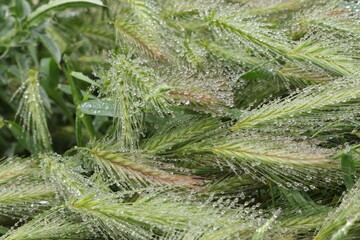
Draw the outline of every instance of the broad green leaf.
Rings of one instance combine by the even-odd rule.
[[[38,35],[40,39],[43,44],[48,50],[58,65],[60,63],[61,59],[61,52],[60,50],[54,41],[49,37],[46,35],[40,34]]]
[[[83,74],[84,73],[78,72],[72,72],[71,75],[76,78],[83,81],[88,83],[97,87],[99,87],[101,86],[94,81],[88,77]]]
[[[47,4],[43,5],[38,8],[28,16],[27,20],[27,24],[31,24],[32,23],[36,20],[47,14],[49,11],[56,10],[73,7],[79,7],[93,5],[104,6],[101,0],[53,0]]]
[[[115,105],[114,101],[110,100],[107,100],[99,99],[97,100],[91,100],[83,102],[78,106],[78,110],[86,114],[93,115],[114,117],[115,109]]]

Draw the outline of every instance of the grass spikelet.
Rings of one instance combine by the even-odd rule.
[[[176,89],[168,91],[167,95],[173,99],[175,103],[176,104],[180,104],[195,110],[207,112],[215,114],[221,114],[222,110],[223,110],[224,104],[220,100],[215,97],[217,96],[213,96],[208,93],[204,93],[200,91],[198,91],[194,89]]]
[[[206,134],[210,131],[214,130],[220,126],[220,123],[215,119],[192,119],[188,120],[184,117],[179,119],[173,123],[167,124],[162,128],[157,131],[153,136],[143,143],[142,148],[146,153],[151,154],[166,154],[167,150],[171,152],[173,148],[180,147],[185,144],[187,144],[199,138],[202,134]]]
[[[205,233],[207,231],[213,233],[220,229],[226,229],[227,225],[237,226],[237,233],[241,232],[249,234],[249,228],[256,226],[256,221],[261,219],[254,213],[253,219],[241,218],[248,209],[244,209],[240,208],[236,210],[228,208],[226,202],[221,205],[221,201],[218,202],[219,209],[207,206],[206,204],[199,204],[188,200],[182,197],[174,199],[171,193],[170,195],[159,193],[148,193],[131,203],[109,202],[105,199],[97,199],[91,196],[88,196],[73,203],[70,207],[75,210],[92,218],[101,225],[106,222],[103,229],[114,239],[123,238],[131,238],[144,239],[161,238],[163,236],[172,236],[171,239],[189,239],[180,233],[188,231],[195,227],[198,232],[192,232],[194,234]],[[200,239],[208,239],[202,238],[199,234]],[[233,235],[237,235],[232,232]],[[164,239],[170,239],[165,237]]]
[[[334,79],[326,73],[320,73],[315,70],[308,68],[301,67],[294,65],[293,66],[289,65],[285,66],[277,71],[276,75],[285,82],[289,82],[295,85],[295,86],[302,87],[309,85],[316,84],[324,84]]]
[[[122,142],[124,147],[135,148],[137,147],[140,136],[143,131],[143,120],[147,109],[153,109],[157,111],[159,115],[163,115],[169,112],[168,107],[168,99],[163,95],[158,95],[154,97],[156,89],[154,93],[153,90],[158,82],[158,78],[154,72],[154,70],[145,66],[144,62],[137,60],[130,60],[131,56],[119,55],[111,60],[111,67],[103,77],[103,91],[106,96],[113,97],[116,105],[115,114],[118,120],[117,127],[118,139]]]
[[[119,18],[114,22],[114,26],[116,30],[117,39],[120,43],[125,44],[136,47],[145,53],[149,56],[155,59],[160,59],[165,58],[161,50],[156,44],[154,37],[149,34],[144,36],[144,32],[148,31],[140,26],[142,25],[131,20],[132,16],[125,16],[126,17]],[[141,30],[141,34],[139,33]]]
[[[14,96],[20,98],[20,101],[17,113],[16,114],[21,117],[22,124],[27,131],[30,131],[36,145],[39,151],[51,151],[51,139],[50,134],[48,128],[46,117],[46,111],[49,110],[44,99],[46,93],[42,89],[39,83],[38,76],[38,72],[34,70],[29,70],[26,79],[21,86],[16,92]]]
[[[305,32],[314,31],[320,31],[324,33],[329,34],[338,38],[343,38],[344,40],[347,38],[355,40],[360,38],[360,26],[359,22],[360,18],[358,14],[353,14],[348,8],[334,4],[330,0],[330,3],[320,8],[312,8],[303,12],[299,14],[298,21],[300,25],[299,31]]]
[[[186,146],[178,152],[185,152],[189,151],[198,154],[212,153],[223,159],[219,164],[224,166],[228,165],[232,170],[238,174],[251,174],[260,181],[266,183],[272,182],[286,188],[302,189],[306,191],[316,188],[316,185],[329,185],[331,181],[335,181],[341,179],[341,173],[337,170],[339,163],[329,158],[334,154],[331,150],[317,148],[306,143],[294,142],[290,138],[282,137],[267,137],[248,132],[234,136],[232,140],[221,138],[207,143],[202,143]],[[261,138],[262,145],[257,144]],[[324,181],[324,176],[327,176],[327,181]]]
[[[99,168],[99,172],[106,172],[110,178],[114,178],[116,183],[122,186],[131,187],[138,186],[136,187],[145,186],[150,184],[171,186],[176,187],[184,187],[195,188],[197,184],[201,183],[201,180],[195,178],[190,176],[175,174],[161,170],[154,166],[150,166],[145,162],[150,162],[150,160],[140,154],[119,153],[110,151],[95,149],[90,149],[95,161]],[[140,161],[143,157],[146,160]]]
[[[246,14],[250,15],[254,15],[254,14],[258,15],[275,14],[281,12],[289,12],[298,10],[303,6],[306,1],[302,0],[290,0],[286,1],[274,1],[276,2],[267,6],[263,6],[251,8],[250,10],[246,11]],[[255,2],[250,4],[257,6],[256,5],[260,4],[260,6],[262,2],[258,2],[254,1]]]
[[[68,165],[64,164],[64,159],[58,155],[53,154],[51,155],[41,155],[40,158],[46,181],[54,187],[54,189],[59,197],[66,199],[78,196],[80,196],[84,193],[89,190],[90,186],[87,184],[85,184],[86,178],[79,173],[76,168],[74,169]]]
[[[0,237],[1,240],[19,240],[30,239],[34,240],[51,239],[89,239],[94,236],[88,232],[86,227],[89,223],[81,221],[80,217],[72,215],[68,216],[69,212],[64,210],[60,207],[55,207],[41,214],[40,214],[30,221],[26,223],[20,227],[7,232],[4,236]]]
[[[154,14],[153,9],[155,8],[151,8],[154,3],[154,1],[135,0],[123,0],[123,2],[126,2],[132,9],[135,14],[144,22],[149,24],[150,19],[151,20],[154,20],[153,15]]]
[[[225,114],[227,107],[233,107],[233,91],[232,93],[233,83],[229,81],[226,75],[215,71],[210,71],[207,73],[196,72],[196,70],[186,68],[185,72],[180,69],[174,73],[164,74],[169,83],[170,86],[164,94],[171,100],[173,105],[179,105],[197,112],[209,114],[209,113],[215,116],[220,116]]]
[[[288,40],[283,36],[276,32],[271,30],[269,25],[263,24],[257,22],[256,25],[245,16],[232,15],[230,10],[223,13],[214,10],[212,11],[208,10],[212,13],[204,14],[204,20],[213,32],[221,37],[223,33],[231,36],[234,35],[238,37],[238,41],[246,48],[251,50],[251,52],[256,53],[256,57],[276,63],[280,65],[282,61],[293,63],[307,67],[317,67],[319,71],[326,71],[339,76],[347,76],[356,71],[358,65],[356,57],[348,55],[336,45],[328,44],[324,41],[319,41],[320,39],[315,35],[299,43],[292,42]],[[252,55],[245,54],[245,58]]]
[[[30,183],[29,185],[18,183],[22,185],[22,187],[16,186],[18,184],[12,185],[14,186],[8,185],[6,185],[1,188],[1,194],[0,203],[2,204],[19,202],[24,201],[30,201],[45,198],[51,196],[53,196],[53,192],[44,184],[40,183],[33,182],[35,183]]]
[[[49,208],[54,202],[54,192],[49,188],[51,187],[43,182],[29,181],[28,183],[24,181],[17,181],[17,182],[5,184],[0,187],[0,214],[4,216],[15,218],[21,218],[23,215],[28,214],[34,215],[44,210]]]
[[[1,163],[0,164],[0,185],[3,184],[7,183],[20,177],[26,176],[30,175],[34,173],[36,169],[27,162],[25,161],[19,161],[11,159],[8,159]]]
[[[287,118],[304,114],[309,114],[318,110],[326,109],[338,105],[345,104],[359,98],[360,96],[360,86],[357,80],[346,80],[335,82],[326,86],[311,86],[307,88],[301,93],[270,104],[265,105],[257,109],[252,110],[242,115],[236,124],[230,128],[232,130],[236,130],[254,127],[265,122],[270,122],[276,120],[276,119]]]
[[[350,75],[356,71],[356,66],[357,60],[350,56],[346,56],[347,53],[343,53],[340,49],[330,46],[325,43],[319,44],[319,39],[316,39],[316,37],[312,37],[314,38],[302,42],[290,51],[287,55],[290,58],[296,61],[303,62],[309,62],[314,65],[319,67],[324,70],[331,73],[336,76],[346,76]]]
[[[360,181],[358,180],[351,190],[346,194],[342,200],[341,204],[334,210],[324,222],[318,233],[315,236],[314,240],[337,239],[341,239],[341,237],[345,237],[349,230],[353,227],[360,216],[359,211],[360,213],[360,190],[359,192],[360,185]]]
[[[264,224],[261,227],[257,229],[255,234],[253,235],[252,240],[260,240],[265,239],[265,236],[266,232],[276,219],[280,213],[280,211],[276,211],[270,219]]]
[[[267,55],[270,59],[277,56],[285,56],[289,50],[289,46],[286,42],[282,42],[274,37],[271,32],[264,27],[254,26],[251,21],[246,21],[246,18],[242,19],[238,17],[234,18],[231,14],[225,13],[223,14],[219,13],[215,13],[218,11],[212,11],[212,14],[208,14],[204,20],[208,23],[210,27],[213,27],[215,32],[224,31],[235,35],[239,37],[239,41],[248,48],[253,50],[257,52],[262,52]],[[263,51],[259,50],[262,49]]]

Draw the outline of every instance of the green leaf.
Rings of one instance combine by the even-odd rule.
[[[59,90],[68,95],[72,95],[71,91],[71,87],[67,84],[58,84],[57,87]],[[90,94],[88,96],[89,99],[95,99],[96,97],[94,95]],[[82,95],[86,95],[87,93],[85,91],[81,90]]]
[[[344,183],[348,191],[349,190],[350,190],[354,184],[355,166],[355,164],[350,150],[347,150],[346,152],[341,155],[341,168],[343,173],[343,177]]]
[[[5,124],[2,116],[0,114],[0,130]]]
[[[88,83],[97,87],[99,87],[101,86],[94,81],[88,77],[83,74],[84,73],[78,72],[72,72],[71,75],[76,78],[83,81]]]
[[[68,95],[71,95],[71,89],[69,85],[65,84],[59,84],[58,86],[59,90]]]
[[[32,24],[35,20],[39,20],[42,16],[46,15],[49,11],[56,10],[73,7],[77,7],[93,5],[104,6],[101,0],[54,0],[47,4],[43,5],[30,14],[27,19],[27,24]]]
[[[50,58],[43,58],[40,62],[41,84],[47,93],[55,103],[59,105],[64,112],[66,116],[71,123],[74,123],[74,121],[71,113],[66,104],[66,102],[58,88],[59,78],[60,76],[58,67],[54,59]],[[71,92],[70,89],[69,92]]]
[[[115,102],[111,100],[100,99],[96,100],[91,100],[83,102],[78,106],[78,110],[86,114],[100,116],[105,116],[114,117],[115,115]]]
[[[82,132],[82,127],[81,122],[82,120],[80,116],[80,111],[76,111],[75,128],[75,132],[77,145],[81,147],[82,145],[83,147],[83,140],[82,142],[83,137]]]
[[[2,235],[9,231],[9,229],[5,227],[0,226],[0,235]]]
[[[28,2],[24,0],[16,0],[16,3],[13,9],[13,13],[19,18],[23,18],[30,14],[31,10],[31,8]]]
[[[59,83],[59,76],[60,78],[58,66],[56,64],[55,59],[53,59],[49,57],[50,58],[42,58],[40,62],[41,85],[43,86],[45,90],[52,89],[57,89],[57,87]]]
[[[34,62],[36,67],[40,66],[39,65],[38,52],[38,44],[39,46],[38,42],[37,42],[33,41],[35,42],[30,42],[27,44],[26,45],[27,49],[29,53],[29,54]]]
[[[23,147],[27,149],[30,153],[34,154],[38,152],[39,149],[35,144],[33,139],[21,126],[14,122],[13,121],[5,120],[4,122],[13,135]]]
[[[44,46],[46,47],[58,65],[60,63],[61,59],[61,52],[57,45],[49,36],[41,34],[38,34],[39,37]]]
[[[68,62],[66,62],[66,69],[65,74],[70,86],[73,100],[74,104],[76,107],[76,108],[82,103],[83,99],[83,97],[80,89],[77,83],[76,79],[74,79],[70,72],[70,68],[69,67]],[[95,138],[96,133],[95,132],[92,122],[91,118],[87,115],[85,115],[81,117],[81,118],[89,134],[90,138],[91,139]]]

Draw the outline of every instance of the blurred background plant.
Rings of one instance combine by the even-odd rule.
[[[360,89],[360,1],[324,0],[185,0],[3,0],[0,7],[0,153],[0,239],[254,239],[360,239],[360,213],[359,177],[360,164],[360,118],[359,111]]]

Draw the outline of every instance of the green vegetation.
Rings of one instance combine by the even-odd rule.
[[[360,239],[360,44],[360,2],[351,0],[36,0],[1,0],[0,8],[0,240],[92,239],[223,240],[233,239],[326,240]]]

